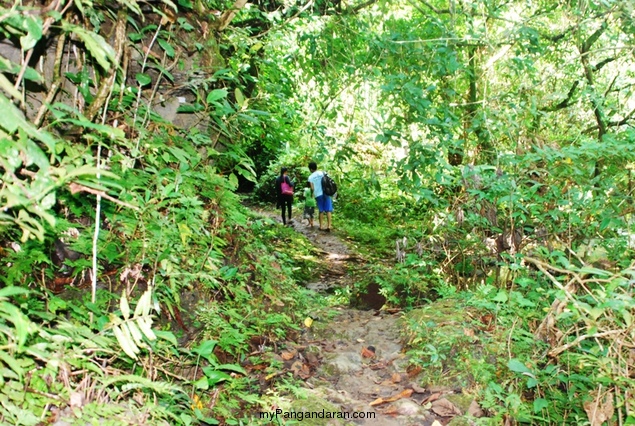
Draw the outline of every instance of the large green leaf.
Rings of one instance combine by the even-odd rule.
[[[64,31],[77,35],[82,41],[90,54],[104,70],[108,70],[112,66],[116,66],[119,64],[115,64],[115,52],[113,47],[99,34],[89,31],[82,27],[77,25],[74,25],[64,21],[62,27]]]

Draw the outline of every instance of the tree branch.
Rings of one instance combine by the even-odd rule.
[[[453,11],[449,8],[445,9],[439,9],[435,7],[428,2],[424,0],[417,0],[421,3],[427,7],[435,13],[440,14],[451,14]]]
[[[125,13],[120,12],[118,16],[115,28],[115,44],[114,48],[116,53],[114,62],[106,78],[103,79],[93,101],[90,105],[85,115],[91,121],[103,106],[113,86],[119,67],[119,63],[122,57],[125,45],[126,35],[127,17]]]
[[[594,69],[589,63],[588,53],[593,44],[597,41],[606,29],[608,27],[605,20],[600,27],[582,44],[579,49],[581,54],[580,58],[584,71],[588,87],[594,91]],[[607,131],[607,125],[602,108],[602,102],[597,100],[593,95],[590,99],[597,124],[598,134],[598,140],[601,142]],[[599,168],[596,163],[595,172],[596,177],[599,172]]]
[[[581,48],[582,53],[588,53],[591,47],[599,38],[606,29],[607,27],[605,20],[600,27],[584,42]]]
[[[238,12],[247,4],[247,0],[236,0],[232,7],[224,12],[216,22],[216,28],[218,32],[225,30],[229,25]]]
[[[546,107],[539,109],[542,111],[548,112],[552,112],[566,108],[569,106],[578,87],[580,82],[581,81],[577,80],[573,84],[568,93],[566,98],[557,104]]]
[[[616,57],[611,57],[605,59],[592,67],[593,71],[598,71],[603,67],[609,63],[614,61],[618,58]]]
[[[367,1],[353,7],[352,7],[348,13],[350,13],[354,14],[358,12],[364,8],[369,6],[372,5],[378,1],[376,0],[367,0]]]
[[[53,71],[53,80],[46,97],[43,101],[34,120],[34,124],[37,128],[41,125],[48,110],[48,106],[54,99],[58,92],[61,85],[61,67],[66,39],[66,34],[62,33],[59,37],[57,46]]]
[[[616,120],[606,123],[606,127],[608,128],[613,127],[618,127],[626,125],[628,125],[635,115],[635,109],[632,109],[626,116],[620,120]],[[584,130],[584,133],[589,133],[598,129],[597,125],[588,128]]]

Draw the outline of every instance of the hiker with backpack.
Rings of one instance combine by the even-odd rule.
[[[292,224],[292,209],[294,190],[294,186],[287,174],[288,170],[286,167],[282,167],[279,175],[276,179],[277,203],[277,208],[281,208],[282,221],[284,225],[287,225],[287,219],[285,213],[288,213],[288,224]]]
[[[336,193],[337,189],[334,181],[323,171],[317,169],[317,164],[314,162],[310,162],[308,166],[311,173],[308,178],[313,194],[316,199],[319,215],[319,230],[327,232],[331,232],[333,205],[332,196]],[[326,228],[324,228],[324,216],[326,216]]]

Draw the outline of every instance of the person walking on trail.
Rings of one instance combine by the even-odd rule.
[[[286,167],[282,167],[279,175],[276,179],[277,201],[277,208],[281,208],[282,223],[285,225],[293,223],[292,219],[293,189],[294,186],[287,174],[288,170]],[[284,213],[288,213],[288,222],[287,219],[287,215]]]
[[[316,201],[319,213],[318,217],[319,219],[319,228],[321,231],[330,232],[331,230],[332,215],[333,209],[332,197],[323,193],[322,184],[322,177],[326,174],[322,171],[317,169],[317,164],[314,162],[310,162],[308,167],[311,173],[308,179]],[[326,217],[326,227],[324,227],[324,217]]]
[[[303,217],[308,220],[308,224],[312,229],[314,226],[314,214],[316,205],[316,201],[314,197],[313,192],[311,188],[311,183],[307,181],[306,186],[303,193],[305,200],[304,208]]]

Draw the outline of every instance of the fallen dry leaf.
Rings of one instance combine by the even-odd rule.
[[[391,365],[393,360],[383,360],[369,364],[369,368],[372,370],[377,370],[384,369],[388,366]]]
[[[380,405],[382,404],[396,401],[403,398],[407,398],[411,396],[414,390],[410,389],[404,389],[404,390],[400,392],[400,393],[387,398],[378,398],[374,401],[369,404],[372,406]]]
[[[391,377],[391,381],[394,383],[400,383],[402,380],[402,378],[400,374],[398,373],[393,373]]]
[[[398,415],[399,413],[399,411],[397,407],[391,406],[381,412],[385,415]]]
[[[467,414],[471,416],[476,418],[480,418],[485,416],[485,412],[481,409],[480,405],[475,401],[477,400],[473,400],[470,405],[468,409]]]
[[[312,376],[311,375],[310,367],[306,364],[303,364],[302,367],[298,373],[298,377],[299,377],[304,380],[305,380]]]
[[[412,378],[416,376],[422,372],[422,368],[419,366],[414,365],[410,365],[406,368],[406,372],[409,378]]]
[[[371,358],[375,356],[375,349],[373,346],[370,346],[362,348],[361,355],[364,358]]]
[[[292,359],[297,355],[297,351],[295,350],[291,350],[293,351],[283,351],[280,355],[283,360],[288,361]]]
[[[442,423],[441,423],[437,420],[436,420],[430,425],[433,426],[443,426]]]
[[[483,326],[479,327],[482,331],[485,331],[490,332],[494,330],[495,324],[495,316],[489,313],[482,316],[481,315],[480,321],[482,325]]]
[[[470,337],[475,337],[475,333],[473,329],[468,328],[464,328],[463,331],[465,336]]]
[[[297,375],[302,368],[303,367],[303,363],[301,361],[297,360],[291,365],[290,370],[294,373],[292,374]]]
[[[441,393],[433,393],[422,401],[422,405],[426,403],[431,403],[439,399],[441,395]]]
[[[309,352],[305,354],[306,361],[309,365],[310,366],[316,368],[319,366],[319,361],[318,356],[311,352]]]
[[[426,393],[427,391],[425,388],[421,387],[414,383],[411,383],[410,386],[413,390],[415,393],[422,394]]]
[[[460,410],[451,402],[445,398],[441,398],[433,402],[431,407],[431,411],[438,415],[442,417],[453,417],[462,414]]]
[[[590,393],[593,398],[593,400],[585,402],[583,405],[585,411],[592,426],[599,426],[612,417],[614,412],[613,397],[612,391],[601,393],[599,389]]]
[[[260,371],[264,370],[269,367],[269,366],[270,365],[262,363],[264,364],[247,365],[246,364],[245,369],[250,372],[253,371]]]

